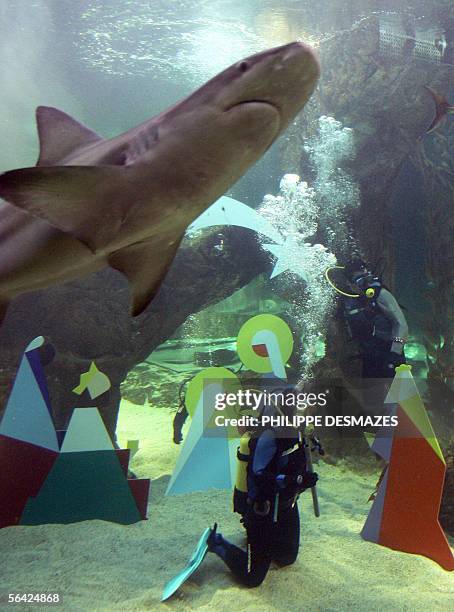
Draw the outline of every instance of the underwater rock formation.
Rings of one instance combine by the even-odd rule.
[[[209,229],[198,238],[184,241],[158,294],[144,314],[134,320],[129,316],[129,292],[126,280],[119,273],[109,269],[90,276],[83,281],[61,285],[47,290],[20,296],[13,302],[0,331],[0,406],[3,411],[11,387],[22,351],[32,338],[42,334],[53,346],[56,354],[45,356],[46,370],[57,427],[65,427],[75,406],[95,406],[99,408],[110,434],[114,435],[120,398],[120,384],[135,365],[141,362],[160,344],[170,337],[189,315],[228,296],[265,270],[270,265],[268,258],[259,247],[254,232],[240,228],[226,228],[221,232]],[[112,384],[111,390],[95,400],[91,400],[86,392],[78,397],[71,390],[79,384],[79,376],[88,369],[92,360],[108,376]]]
[[[361,206],[352,219],[354,236],[369,260],[374,263],[384,258],[386,265],[385,283],[392,286],[393,263],[389,202],[392,189],[403,163],[409,156],[431,123],[435,113],[434,102],[424,86],[428,85],[436,91],[445,91],[452,70],[451,66],[397,56],[391,57],[380,53],[379,18],[373,17],[362,20],[349,31],[340,32],[322,41],[319,48],[322,71],[319,85],[304,113],[291,128],[283,145],[282,157],[285,170],[301,173],[303,180],[308,180],[307,159],[303,146],[303,137],[316,133],[319,115],[329,115],[354,130],[356,157],[348,164],[348,171],[360,186]],[[323,232],[319,239],[324,244]]]

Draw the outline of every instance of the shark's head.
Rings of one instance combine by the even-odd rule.
[[[279,116],[279,134],[303,107],[313,92],[320,73],[319,63],[312,49],[303,43],[295,42],[262,52],[237,62],[205,85],[206,97],[212,96],[212,104],[222,112],[247,110],[252,103],[258,112],[262,104],[265,111],[270,105]]]
[[[168,187],[167,199],[179,203],[184,202],[198,214],[223,194],[259,159],[304,106],[314,90],[320,71],[318,61],[313,51],[305,44],[296,42],[254,55],[238,62],[213,78],[187,98],[145,125],[143,141],[152,145],[138,166],[139,173],[146,157],[153,169],[153,176],[150,181],[156,182],[155,175]],[[174,223],[175,215],[168,207],[169,222]]]
[[[258,153],[260,149],[267,148],[304,106],[315,88],[320,72],[319,63],[313,50],[302,42],[295,42],[262,52],[237,62],[210,80],[185,100],[165,114],[174,120],[176,115],[180,115],[181,123],[178,129],[183,129],[182,123],[195,125],[199,119],[203,121],[205,134],[208,129],[219,138],[225,129],[226,139],[231,143],[242,143],[247,149],[249,145]],[[188,120],[188,114],[193,114],[192,118]]]

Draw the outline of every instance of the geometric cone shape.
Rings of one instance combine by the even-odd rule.
[[[201,396],[206,386],[213,382],[218,382],[226,387],[223,391],[236,393],[241,387],[239,380],[233,372],[223,367],[209,367],[204,369],[194,376],[189,383],[185,395],[185,404],[190,417],[192,418],[198,405]],[[205,394],[206,397],[206,389]]]
[[[419,395],[401,401],[400,405],[419,432],[420,437],[425,438],[439,458],[444,464],[445,462],[442,452],[422,401]]]
[[[370,511],[362,530],[361,535],[365,540],[377,543],[379,543],[379,538],[382,521],[384,504],[387,486],[388,474],[387,468],[385,474],[379,486],[377,493]]]
[[[150,479],[129,479],[128,483],[137,506],[139,512],[142,519],[145,520],[147,519],[147,511],[148,501],[150,486]]]
[[[231,489],[233,485],[235,468],[237,439],[229,439],[227,428],[217,427],[214,436],[206,432],[206,424],[210,422],[214,411],[214,398],[216,394],[223,392],[223,388],[220,384],[212,383],[205,386],[203,394],[200,398],[183,447],[178,458],[165,495],[183,494],[198,491],[204,491],[212,488],[221,489]]]
[[[128,475],[129,466],[130,454],[130,450],[128,449],[115,449],[116,454],[118,458],[120,465],[125,476],[126,478]]]
[[[384,433],[385,429],[386,428],[382,428],[383,431],[379,433],[381,434],[376,436],[371,446],[371,450],[378,455],[383,459],[388,462],[390,458],[392,446],[392,437],[390,434],[389,436]]]
[[[40,388],[41,394],[48,408],[50,414],[52,417],[52,409],[45,375],[41,363],[40,354],[38,350],[27,350],[26,355],[30,366],[33,372],[36,382]]]
[[[43,345],[45,341],[43,337],[42,336],[38,336],[28,344],[24,352],[26,353],[37,350],[38,349],[43,346]]]
[[[38,494],[43,483],[47,477],[58,456],[56,452],[41,447],[0,435],[0,528],[18,524],[27,501],[30,497]]]
[[[395,432],[395,428],[391,426],[383,426],[377,431],[371,444],[370,445],[371,450],[387,462],[389,462],[391,454],[393,438]],[[396,417],[398,405],[394,404],[388,410],[390,417]],[[364,435],[367,437],[367,433]]]
[[[130,524],[142,520],[136,502],[120,465],[115,450],[106,451],[78,452],[68,452],[60,454],[36,498],[29,499],[22,516],[20,525],[33,525],[51,523],[69,523],[78,521],[99,519],[124,524]]]
[[[375,434],[370,433],[368,432],[364,432],[364,436],[368,444],[369,448],[372,448],[373,445],[375,440]]]
[[[433,560],[448,571],[454,571],[454,556],[438,521],[438,517],[446,467],[422,401],[415,402],[414,390],[409,379],[411,375],[407,368],[400,371],[401,366],[397,371],[393,385],[393,399],[399,396],[399,401],[406,405],[405,409],[400,405],[397,409],[398,424],[394,429],[391,451],[385,479],[381,482],[379,493],[385,493],[377,497],[362,532],[364,538],[396,550],[425,556]],[[430,437],[424,437],[423,432]]]
[[[385,403],[389,403],[398,402],[414,425],[419,431],[421,436],[426,438],[442,461],[444,462],[444,458],[440,447],[427,414],[424,404],[421,399],[417,387],[411,374],[411,366],[405,364],[396,368],[396,374],[387,396]],[[401,437],[407,435],[401,426],[398,433]]]
[[[9,397],[4,415],[0,425],[0,434],[58,452],[58,442],[53,422],[49,413],[49,409],[40,387],[43,383],[43,379],[38,383],[27,356],[27,350],[23,356],[16,377],[13,388]],[[36,351],[35,340],[28,348]]]
[[[429,557],[448,570],[454,570],[454,557],[438,520],[439,509],[445,474],[445,466],[428,442],[415,430],[415,438],[395,437],[393,445],[381,526],[379,543],[394,549]],[[407,432],[410,425],[409,419],[404,411],[398,411],[399,420]]]
[[[417,388],[411,373],[411,366],[404,364],[395,369],[395,375],[386,397],[384,401],[386,404],[391,403],[399,403],[403,400],[418,394]]]
[[[61,449],[61,453],[109,450],[113,450],[114,447],[97,408],[76,408],[73,412],[71,418]]]

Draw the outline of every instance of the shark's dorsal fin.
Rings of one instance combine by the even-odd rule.
[[[99,135],[84,126],[65,113],[55,108],[51,107],[39,106],[36,111],[36,116],[40,145],[40,152],[37,166],[45,166],[58,165],[69,155],[84,146],[103,140]]]

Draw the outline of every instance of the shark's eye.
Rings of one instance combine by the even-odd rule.
[[[239,69],[242,73],[246,72],[249,68],[249,66],[248,62],[244,61],[242,61],[239,65]]]

